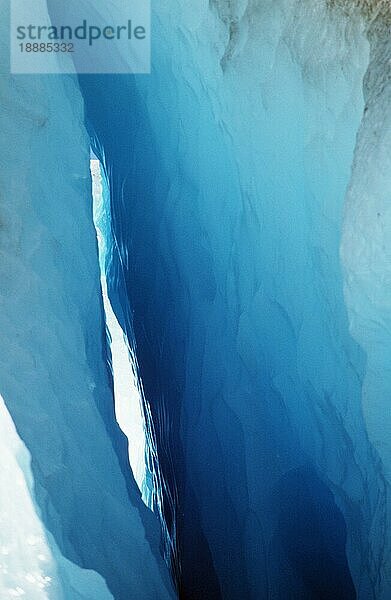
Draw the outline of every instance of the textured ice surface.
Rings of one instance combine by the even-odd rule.
[[[379,527],[374,528],[374,533],[383,545],[384,564],[380,574],[383,578],[378,597],[387,598],[391,595],[391,509],[389,497],[389,485],[391,481],[391,415],[389,405],[391,390],[391,295],[391,211],[390,204],[391,182],[390,173],[391,123],[390,105],[391,99],[391,8],[388,3],[387,19],[374,19],[369,30],[372,41],[370,63],[364,84],[366,107],[358,134],[351,178],[346,200],[341,257],[345,270],[345,296],[349,311],[351,333],[366,352],[366,365],[362,388],[362,401],[364,418],[369,438],[382,460],[382,471],[387,482],[388,497],[382,495],[379,500],[385,514]]]
[[[367,12],[347,3],[284,0],[192,3],[169,0],[154,7],[154,70],[150,78],[81,78],[88,120],[111,182],[113,226],[117,242],[107,276],[110,296],[123,313],[122,324],[135,341],[146,397],[151,404],[162,468],[169,488],[165,496],[165,516],[179,550],[174,559],[184,597],[233,600],[269,598],[388,598],[391,594],[388,505],[389,431],[386,409],[389,385],[387,299],[388,257],[381,253],[386,234],[387,155],[389,126],[386,107],[387,87],[374,77],[379,59],[377,26],[367,38]],[[344,227],[344,275],[341,268],[340,249],[345,197],[356,155]],[[361,194],[363,188],[383,199],[379,217]],[[377,229],[358,238],[355,210],[365,231],[368,210]],[[366,76],[366,99],[373,93],[372,105],[366,108],[362,82]],[[125,287],[118,274],[125,269]],[[362,267],[367,279],[356,277]],[[365,254],[354,251],[365,244]]]
[[[62,555],[79,566],[99,573],[116,599],[158,600],[172,598],[169,577],[159,551],[160,537],[157,520],[143,504],[128,466],[126,441],[115,421],[112,382],[108,365],[96,237],[92,216],[91,181],[89,167],[89,140],[83,125],[83,106],[75,77],[41,76],[13,77],[6,74],[7,2],[0,3],[1,21],[1,66],[0,151],[1,181],[0,234],[0,391],[19,434],[30,454],[35,497],[43,525],[52,535]]]
[[[0,449],[2,460],[0,494],[0,597],[5,600],[16,598],[25,598],[29,600],[109,600],[113,598],[102,579],[95,573],[81,569],[63,557],[54,540],[42,524],[33,497],[33,480],[30,467],[30,456],[17,434],[15,427],[2,399],[0,396]]]
[[[388,398],[391,391],[390,354],[390,149],[389,84],[390,52],[386,2],[284,0],[186,1],[165,0],[154,6],[154,63],[151,77],[79,77],[88,128],[110,183],[111,220],[101,222],[113,242],[106,246],[107,282],[111,305],[136,355],[143,384],[154,506],[160,514],[180,594],[187,600],[333,599],[387,600],[391,597],[390,505],[391,455]],[[103,576],[115,599],[160,600],[173,596],[160,557],[156,521],[142,504],[128,470],[126,442],[115,424],[113,394],[99,286],[99,270],[90,196],[89,143],[83,123],[82,101],[75,78],[2,78],[1,131],[2,202],[0,211],[1,307],[0,390],[21,438],[30,452],[38,510],[36,525],[50,531],[62,556]]]

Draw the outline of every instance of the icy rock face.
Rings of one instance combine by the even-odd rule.
[[[387,236],[386,186],[389,125],[386,107],[388,88],[379,81],[378,56],[386,51],[367,36],[367,14],[353,3],[297,1],[293,0],[185,2],[167,0],[154,7],[154,69],[150,78],[80,78],[90,126],[110,179],[113,228],[116,242],[109,266],[108,282],[111,301],[136,348],[147,400],[151,405],[161,464],[165,476],[164,511],[174,547],[174,567],[183,597],[234,600],[268,598],[386,598],[390,596],[387,501],[388,423],[384,415],[389,384],[388,371],[388,269],[381,241]],[[356,156],[344,226],[345,293],[339,253],[345,193],[349,183],[354,151]],[[372,98],[363,120],[355,152],[355,138],[364,114],[363,80],[371,61],[366,81],[366,98]],[[357,237],[357,218],[365,232],[367,216],[360,203],[370,210],[371,233]],[[364,187],[374,206],[361,196]],[[376,255],[376,269],[367,267]]]
[[[0,391],[19,434],[31,456],[35,498],[44,528],[50,532],[61,554],[80,567],[96,571],[89,581],[101,581],[97,599],[111,597],[101,577],[115,598],[121,600],[132,598],[151,600],[172,598],[169,577],[159,552],[160,536],[156,519],[143,505],[128,465],[126,444],[114,418],[112,383],[108,367],[96,237],[92,217],[91,182],[89,168],[89,139],[83,125],[82,101],[75,77],[39,76],[9,76],[7,64],[1,64],[0,152],[1,190],[0,221]],[[6,32],[8,2],[1,1],[2,45],[9,38]],[[66,595],[67,600],[84,597],[78,586],[75,595]],[[8,49],[1,45],[1,58],[6,61]]]

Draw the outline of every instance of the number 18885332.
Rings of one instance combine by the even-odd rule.
[[[75,52],[73,43],[46,43],[42,42],[38,43],[33,43],[20,43],[19,45],[21,53],[39,53],[37,52],[46,53],[71,53]]]

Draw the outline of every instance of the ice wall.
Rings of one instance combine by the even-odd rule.
[[[391,127],[390,105],[391,97],[391,6],[384,2],[382,12],[372,20],[369,30],[371,45],[370,63],[364,82],[365,106],[364,115],[358,134],[351,178],[346,199],[341,255],[345,276],[345,296],[349,312],[351,333],[366,352],[366,366],[362,389],[362,401],[364,418],[369,437],[382,460],[382,471],[387,481],[387,496],[383,500],[387,507],[387,513],[382,523],[385,563],[383,573],[382,597],[387,598],[391,592],[391,570],[390,507],[389,484],[391,480],[391,421],[389,407],[391,387],[390,353],[391,347],[390,327],[391,311],[390,295],[391,273],[391,218],[389,202],[391,187],[390,167]]]
[[[61,555],[73,563],[75,573],[85,568],[97,572],[90,577],[91,593],[94,579],[100,583],[102,593],[96,588],[96,598],[156,600],[173,598],[170,579],[160,554],[160,534],[157,521],[143,504],[129,468],[125,440],[115,421],[112,383],[108,366],[96,236],[93,223],[89,154],[90,142],[83,124],[83,105],[75,76],[9,76],[7,46],[8,2],[1,1],[0,150],[1,197],[0,216],[0,391],[20,437],[30,453],[33,482],[33,499],[39,509],[42,528],[49,531]],[[82,594],[81,582],[72,593],[65,594],[67,600],[73,600]],[[37,14],[45,9],[45,2],[36,2]],[[57,600],[60,596],[54,592],[47,597]]]
[[[12,420],[3,401],[0,397],[0,445],[2,460],[0,495],[0,594],[3,599],[24,597],[33,600],[53,599],[60,600],[112,600],[113,598],[102,579],[95,573],[81,569],[63,557],[58,547],[49,532],[45,529],[34,501],[33,480],[30,465],[30,456],[17,434]]]
[[[389,334],[390,304],[389,299],[390,273],[390,262],[389,229],[391,224],[388,203],[391,187],[389,164],[389,151],[391,144],[391,126],[389,106],[391,95],[390,80],[391,58],[390,30],[391,16],[386,20],[375,19],[371,25],[370,34],[373,40],[370,64],[364,86],[366,104],[364,117],[359,129],[352,174],[347,196],[343,233],[342,258],[345,269],[345,292],[350,311],[352,333],[366,351],[367,361],[363,393],[364,414],[370,437],[382,457],[388,480],[391,476],[391,457],[389,412],[386,407],[390,390],[391,378],[389,356],[390,341]]]
[[[166,489],[163,508],[174,549],[173,564],[181,595],[186,599],[337,598],[386,599],[391,594],[387,471],[388,423],[383,417],[389,381],[380,375],[388,371],[387,272],[381,241],[387,232],[385,206],[375,210],[369,203],[371,233],[350,245],[358,215],[362,231],[367,229],[367,212],[360,209],[362,187],[374,190],[379,203],[386,199],[388,117],[385,108],[387,89],[375,65],[387,50],[367,35],[368,14],[351,3],[280,0],[196,3],[167,0],[154,6],[153,71],[150,77],[80,78],[89,126],[110,181],[115,244],[108,276],[110,297],[137,352],[146,398],[150,402]],[[363,114],[344,228],[345,295],[339,254],[345,194],[349,182],[357,134]],[[366,77],[366,99],[374,95],[371,106],[365,106],[362,84],[371,60],[372,67]],[[378,259],[375,270],[367,266],[374,256]],[[382,153],[372,148],[380,138]]]

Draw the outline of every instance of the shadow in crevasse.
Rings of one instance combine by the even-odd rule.
[[[319,478],[312,466],[306,466],[288,472],[277,486],[274,493],[276,519],[272,553],[279,569],[279,582],[281,587],[277,592],[277,597],[280,597],[285,587],[286,598],[305,600],[355,600],[356,594],[346,556],[346,525],[342,514],[335,502],[332,494],[328,488]],[[292,577],[296,582],[297,593],[292,591]]]

